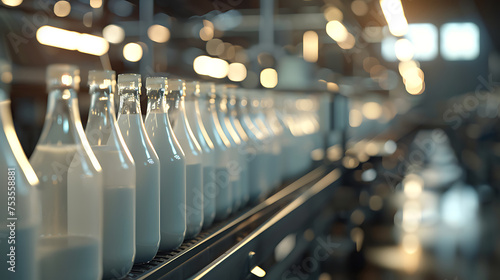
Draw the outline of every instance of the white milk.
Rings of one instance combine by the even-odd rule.
[[[150,112],[146,118],[145,127],[152,143],[156,150],[161,162],[160,199],[161,204],[160,223],[160,231],[161,235],[160,246],[160,250],[167,251],[178,248],[182,243],[184,239],[186,231],[186,211],[185,207],[186,195],[186,171],[184,155],[176,139],[168,135],[167,130],[165,126],[169,125],[166,117],[166,113],[154,113]],[[163,128],[158,126],[164,126]]]
[[[194,238],[201,230],[203,222],[203,214],[200,208],[203,204],[203,200],[202,177],[203,176],[201,164],[186,165],[187,180],[186,178],[186,218],[187,224],[186,239]]]
[[[138,114],[121,114],[117,120],[123,137],[135,162],[136,168],[136,252],[135,263],[141,263],[150,261],[156,254],[159,246],[160,236],[160,162],[149,140],[143,131],[142,117]]]
[[[37,266],[36,267],[37,258],[34,253],[34,249],[37,244],[38,234],[36,226],[29,226],[31,227],[16,228],[15,233],[15,244],[8,244],[8,238],[10,231],[3,228],[0,232],[0,279],[19,280],[27,280],[38,279]],[[6,255],[10,253],[10,247],[15,245],[15,273],[8,270],[11,266],[8,262],[11,257]]]
[[[93,238],[81,236],[66,236],[62,237],[49,237],[41,238],[39,242],[40,254],[40,264],[41,280],[99,280],[99,272],[100,260],[94,257],[98,255],[99,245],[99,241]]]
[[[103,278],[119,278],[125,276],[130,270],[133,264],[135,252],[135,174],[118,165],[121,161],[119,152],[114,147],[106,146],[91,146],[103,170],[104,217],[103,222]]]
[[[204,208],[203,214],[204,212],[203,227],[205,228],[209,227],[213,222],[215,218],[216,205],[216,201],[217,187],[215,181],[215,167],[211,164],[203,167],[203,187],[204,197],[203,204]]]
[[[229,177],[229,173],[227,167],[217,167],[215,171],[215,183],[217,188],[216,191],[216,220],[222,220],[228,217],[231,212],[233,199],[231,183]]]

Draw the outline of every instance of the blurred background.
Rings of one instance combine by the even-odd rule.
[[[499,1],[491,0],[182,0],[155,1],[95,0],[64,1],[42,0],[2,0],[0,7],[0,49],[1,85],[10,95],[15,126],[25,152],[30,157],[40,134],[46,110],[45,66],[55,63],[78,64],[82,74],[79,102],[82,121],[85,125],[90,101],[86,78],[89,69],[112,69],[119,73],[141,73],[144,77],[159,73],[171,76],[235,84],[243,88],[273,89],[273,93],[294,92],[304,97],[296,105],[299,110],[319,111],[324,139],[321,149],[311,154],[315,163],[332,162],[343,168],[342,185],[327,206],[334,220],[328,228],[328,236],[338,245],[327,260],[317,261],[312,254],[319,243],[310,242],[310,252],[300,256],[279,279],[499,279],[500,242],[498,236],[500,169],[499,83],[500,79],[500,36]],[[285,248],[297,246],[289,240],[280,245]]]

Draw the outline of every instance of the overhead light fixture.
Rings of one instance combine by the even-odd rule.
[[[258,266],[255,266],[251,271],[252,274],[260,278],[263,278],[266,274],[266,273],[263,269]]]
[[[265,68],[267,69],[263,69],[260,74],[260,81],[263,87],[264,86],[266,88],[273,88],[277,86],[278,82],[278,75],[276,70],[272,68]]]
[[[319,45],[318,34],[314,31],[306,31],[303,35],[303,59],[309,62],[317,62],[318,58],[318,51]]]
[[[37,30],[36,37],[39,43],[45,45],[70,50],[76,50],[83,53],[99,56],[104,55],[109,50],[109,44],[104,38],[94,35],[84,33],[80,33],[46,25],[41,27]]]
[[[385,18],[388,24],[389,29],[390,33],[397,37],[404,36],[408,31],[408,23],[406,18],[404,12],[402,5],[401,0],[380,0],[380,5],[382,9]]]

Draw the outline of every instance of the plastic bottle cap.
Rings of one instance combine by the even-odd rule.
[[[55,87],[61,87],[79,89],[80,77],[80,72],[78,67],[74,65],[64,64],[52,64],[47,67],[46,76],[47,85],[47,89],[49,90]]]
[[[186,82],[186,95],[190,95],[199,96],[200,92],[200,83],[197,81],[188,81],[190,82]]]
[[[182,96],[185,96],[185,92],[186,86],[184,80],[180,79],[170,79],[167,81],[168,91],[180,91],[182,92]]]
[[[119,74],[118,77],[118,85],[119,89],[137,89],[139,92],[140,95],[140,89],[142,85],[141,82],[141,75],[139,74]]]
[[[204,93],[211,93],[215,92],[215,83],[211,82],[201,82],[200,85],[200,91]]]
[[[114,88],[116,84],[116,75],[115,71],[109,70],[90,70],[88,76],[88,86],[97,85],[102,89],[106,88],[110,86],[114,89]]]
[[[167,84],[167,78],[165,77],[149,77],[147,78],[146,79],[146,88],[165,88]]]

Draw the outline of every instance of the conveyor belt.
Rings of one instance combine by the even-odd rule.
[[[139,265],[135,265],[129,275],[124,279],[128,280],[137,279],[145,279],[149,280],[158,279],[185,279],[191,277],[199,271],[203,270],[207,266],[219,257],[226,253],[233,247],[251,234],[257,229],[292,202],[302,195],[324,177],[329,170],[327,166],[320,166],[298,179],[289,184],[285,184],[281,189],[254,207],[248,207],[224,221],[214,224],[211,228],[204,231],[196,238],[185,242],[176,250],[169,252],[160,252],[150,263]]]

